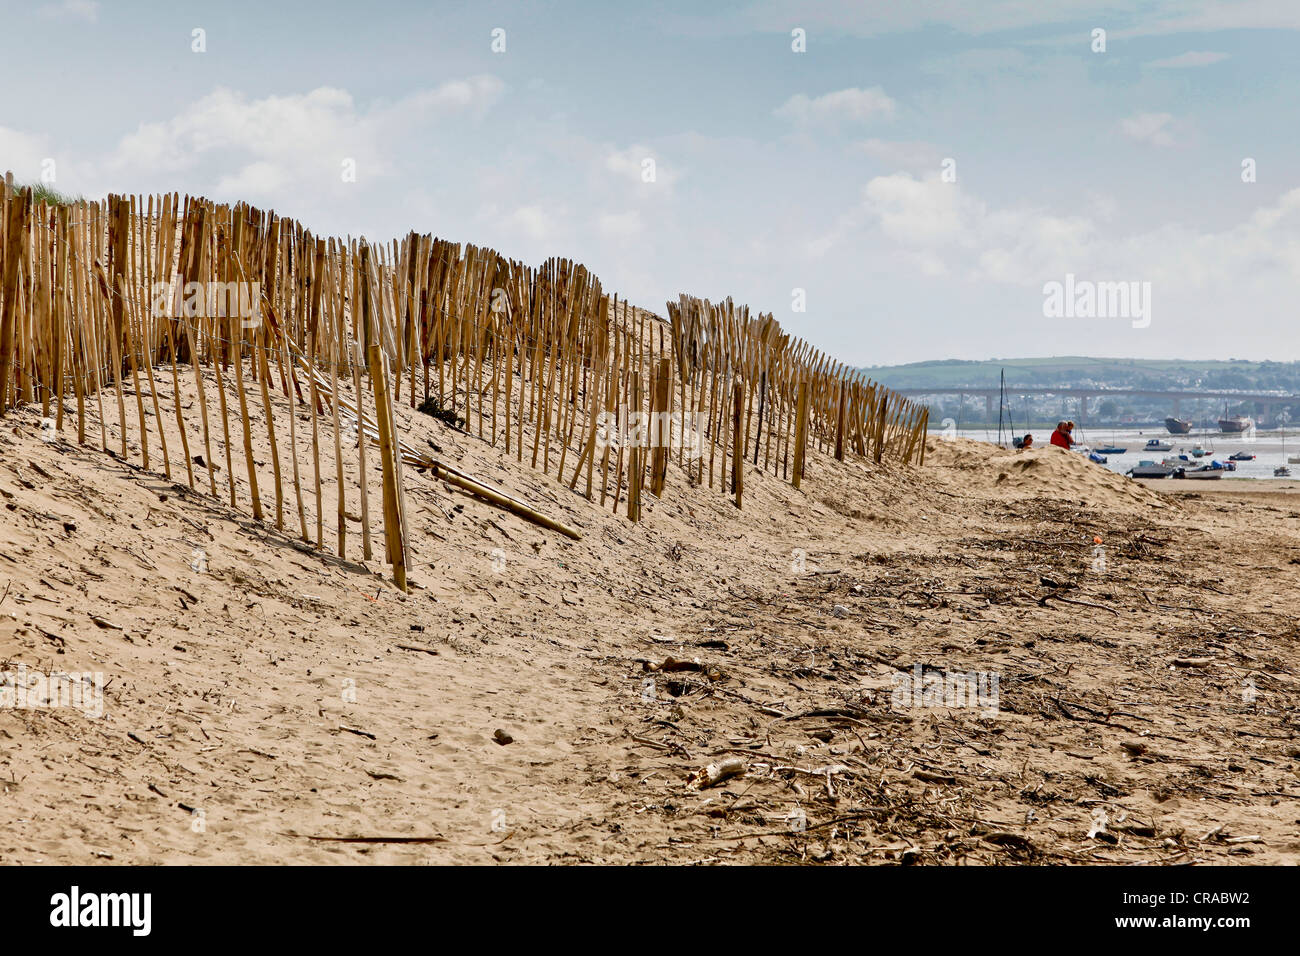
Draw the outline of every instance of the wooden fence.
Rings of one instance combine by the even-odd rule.
[[[304,541],[349,556],[349,522],[359,525],[361,557],[372,558],[371,530],[378,518],[386,559],[403,589],[412,545],[403,462],[559,532],[578,533],[401,439],[392,410],[400,402],[419,407],[553,477],[593,502],[639,521],[644,491],[663,496],[674,459],[682,481],[718,489],[742,506],[746,463],[802,485],[808,442],[829,454],[921,463],[927,412],[788,335],[771,316],[685,296],[668,305],[668,323],[611,295],[585,267],[556,258],[535,269],[486,249],[413,233],[385,245],[321,238],[273,212],[171,194],[47,205],[8,179],[0,230],[0,414],[19,403],[38,403],[58,433],[74,414],[78,441],[97,445],[229,503],[285,530],[287,521]],[[372,510],[372,482],[381,497]]]

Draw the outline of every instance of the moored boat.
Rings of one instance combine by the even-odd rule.
[[[1151,460],[1142,460],[1125,474],[1135,478],[1168,478],[1183,469],[1163,462],[1158,463]]]
[[[1222,432],[1234,434],[1244,432],[1252,428],[1254,424],[1253,419],[1248,416],[1242,416],[1238,415],[1231,418],[1219,419],[1218,424]]]
[[[1230,417],[1227,413],[1227,406],[1225,402],[1224,415],[1217,421],[1221,431],[1225,433],[1235,434],[1252,430],[1255,426],[1255,422],[1251,417],[1238,414]]]
[[[1183,468],[1180,473],[1175,473],[1172,477],[1184,479],[1214,480],[1221,479],[1224,469],[1211,467],[1207,465],[1194,468]]]
[[[1243,451],[1239,451],[1229,456],[1230,461],[1249,461],[1257,459],[1255,454],[1254,454]]]
[[[1173,417],[1167,417],[1165,420],[1165,425],[1168,431],[1172,434],[1187,434],[1192,430],[1193,424],[1191,421],[1183,420]]]
[[[1109,446],[1094,449],[1099,454],[1105,455],[1118,454],[1125,454],[1127,449],[1125,447]]]
[[[1153,438],[1148,441],[1144,447],[1145,451],[1171,451],[1173,447],[1172,444],[1163,441],[1159,439]]]

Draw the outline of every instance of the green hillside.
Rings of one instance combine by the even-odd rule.
[[[1064,356],[1057,357],[979,361],[947,360],[863,368],[865,375],[891,388],[951,388],[956,386],[997,387],[1001,373],[1005,368],[1007,387],[1059,387],[1090,386],[1163,389],[1224,389],[1300,393],[1300,362],[1251,361],[1231,359],[1218,361],[1125,359]]]

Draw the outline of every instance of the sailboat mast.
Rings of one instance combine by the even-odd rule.
[[[999,446],[1003,446],[1003,409],[1005,394],[1005,369],[1002,368],[1000,378],[999,409],[998,436],[997,442]]]

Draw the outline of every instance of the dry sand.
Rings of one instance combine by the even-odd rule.
[[[0,859],[10,863],[961,863],[1296,863],[1300,858],[1300,793],[1295,704],[1300,658],[1293,598],[1300,573],[1300,503],[1289,492],[1214,485],[1171,497],[1172,483],[1138,484],[1051,447],[1018,454],[964,439],[930,442],[925,468],[879,467],[812,454],[804,492],[751,468],[742,512],[715,489],[690,488],[673,460],[663,501],[646,494],[643,523],[634,526],[485,444],[399,406],[399,424],[416,446],[432,438],[448,458],[584,531],[571,542],[408,471],[417,587],[403,596],[370,566],[324,556],[230,508],[97,450],[41,439],[38,409],[11,413],[0,428],[0,670],[103,672],[108,683],[100,719],[68,709],[0,709]],[[926,674],[997,673],[997,709],[895,705],[893,690],[919,665]],[[736,756],[746,773],[700,791],[692,775]],[[424,837],[424,842],[349,843],[312,837]],[[668,658],[700,661],[704,670],[648,671]]]

